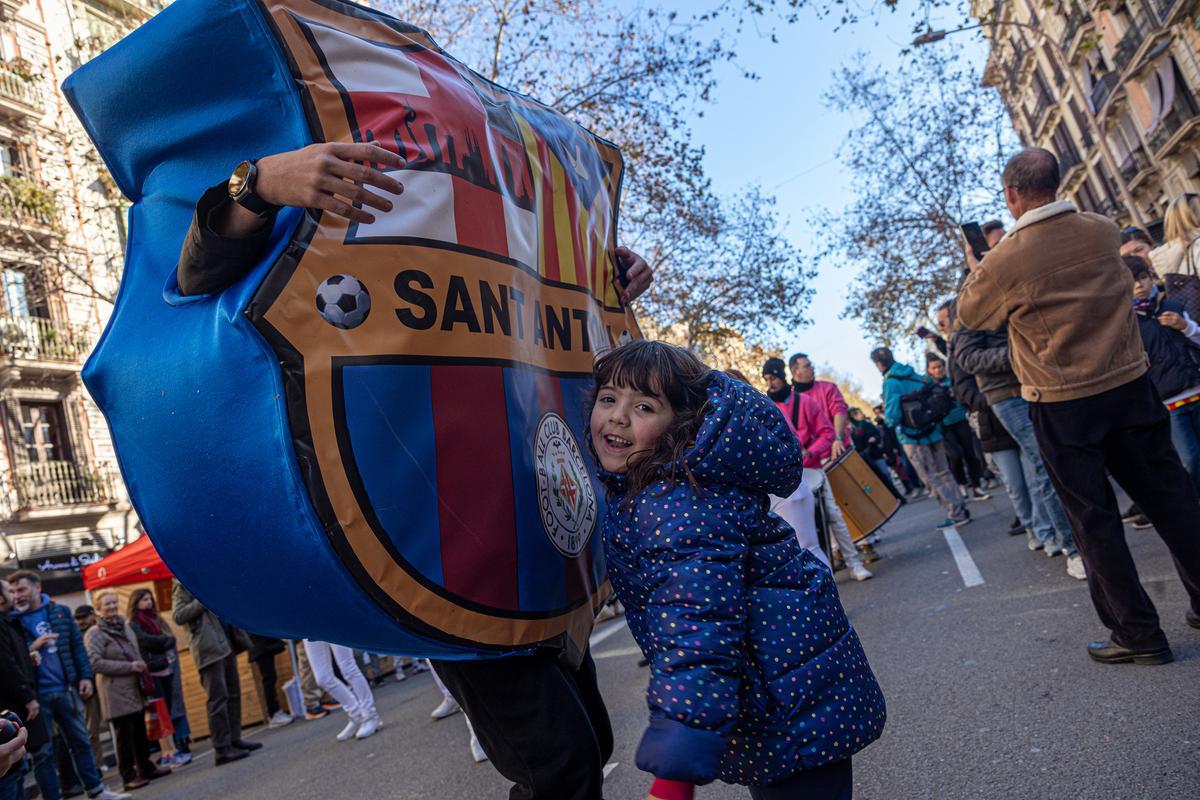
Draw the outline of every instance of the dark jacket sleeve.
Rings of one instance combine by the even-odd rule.
[[[1004,374],[1012,371],[1007,343],[998,347],[988,345],[989,333],[985,331],[963,330],[955,338],[955,357],[960,367],[973,375],[982,374]]]
[[[60,635],[60,642],[65,630],[69,640],[69,650],[72,658],[78,670],[78,680],[94,680],[90,659],[84,643],[82,635],[70,614],[64,610],[69,624],[63,625],[63,630],[56,630]]]
[[[22,668],[19,658],[29,659],[28,652],[22,647],[17,651],[14,646],[18,644],[17,637],[9,635],[5,632],[0,632],[0,680],[4,685],[4,697],[19,703],[20,707],[12,709],[20,714],[24,720],[25,705],[36,699],[35,688],[26,677],[32,670]],[[9,624],[1,620],[0,624]]]
[[[183,244],[177,270],[177,277],[180,293],[184,295],[200,295],[221,291],[245,276],[252,266],[261,259],[270,235],[274,219],[273,213],[258,231],[247,237],[223,236],[214,231],[210,224],[210,215],[230,202],[225,182],[207,190],[198,201],[194,217]]]
[[[955,334],[950,351],[949,370],[954,394],[970,411],[979,412],[987,407],[987,401],[979,387],[973,374],[964,369],[959,361],[960,334]]]
[[[149,632],[132,619],[129,624],[137,639],[139,649],[148,654],[157,654],[170,652],[175,643],[175,638],[171,633],[155,634]]]

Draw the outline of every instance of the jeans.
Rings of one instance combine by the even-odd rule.
[[[931,444],[903,444],[904,450],[914,465],[918,474],[950,518],[961,521],[969,516],[965,506],[965,500],[951,472],[944,442],[940,440]]]
[[[1112,642],[1136,650],[1152,650],[1168,646],[1153,603],[1141,584],[1126,539],[1117,500],[1107,478],[1106,468],[1142,509],[1169,550],[1193,610],[1200,611],[1200,498],[1171,443],[1168,415],[1147,377],[1143,376],[1120,387],[1082,399],[1033,405],[1032,418],[1048,469],[1071,520],[1087,571],[1088,588],[1101,622],[1112,631]]]
[[[1007,449],[991,453],[992,461],[1001,474],[1006,490],[1020,523],[1028,529],[1032,529],[1032,500],[1025,478],[1019,449]]]
[[[589,652],[578,669],[571,670],[552,652],[541,651],[531,655],[482,660],[433,661],[434,669],[473,724],[476,735],[495,768],[513,784],[508,800],[601,800],[603,791],[603,769],[613,752],[613,731],[598,685],[594,663]]]
[[[99,793],[104,787],[94,759],[83,714],[81,702],[73,692],[39,693],[40,715],[50,731],[52,722],[57,725],[67,743],[76,771],[89,795]],[[42,758],[40,750],[34,759],[35,778],[44,795],[50,800],[55,800],[59,795],[59,780],[51,751]],[[52,751],[53,747],[49,745],[42,750]]]
[[[1031,419],[1030,404],[1020,396],[1001,401],[991,407],[995,416],[1018,444],[1021,453],[1026,482],[1033,499],[1033,531],[1036,538],[1043,543],[1048,552],[1060,551],[1068,557],[1077,553],[1073,534],[1061,501],[1047,472]]]
[[[304,647],[316,682],[342,706],[342,710],[354,721],[363,722],[377,715],[374,699],[368,683],[357,663],[353,650],[347,647],[320,641],[304,640]],[[335,675],[333,668],[334,660],[345,681],[345,683]]]
[[[956,423],[942,426],[943,435],[946,442],[948,459],[956,480],[959,484],[973,488],[979,488],[985,469],[981,459],[982,452],[978,443],[978,439],[968,423],[965,419]]]
[[[8,774],[0,779],[0,800],[25,800],[24,780],[29,762],[28,757],[19,763],[12,766]]]
[[[1200,403],[1194,403],[1169,413],[1172,441],[1185,468],[1191,477],[1193,483],[1200,491]]]

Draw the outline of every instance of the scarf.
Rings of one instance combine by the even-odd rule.
[[[802,383],[794,380],[792,383],[793,388],[799,393],[804,393],[810,390],[815,384],[815,380],[810,382]]]
[[[99,618],[98,626],[107,633],[122,640],[127,643],[128,639],[126,635],[125,626],[125,619],[119,615],[112,619]]]
[[[131,621],[135,623],[142,629],[148,633],[154,635],[160,635],[162,633],[157,613],[153,611],[137,608],[134,613]]]
[[[790,386],[785,386],[784,388],[776,392],[767,391],[768,397],[773,401],[777,403],[783,403],[787,401],[791,394],[792,390]]]

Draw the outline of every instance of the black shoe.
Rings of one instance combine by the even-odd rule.
[[[217,751],[214,763],[218,766],[246,758],[250,755],[247,751],[233,747],[229,747]]]
[[[1188,625],[1194,628],[1200,629],[1200,614],[1188,609],[1186,613],[1185,618]]]
[[[67,788],[60,788],[60,796],[65,800],[84,794],[84,789],[81,785],[75,784],[77,785]]]
[[[1136,651],[1116,644],[1110,641],[1098,641],[1088,644],[1088,654],[1094,661],[1107,664],[1127,663],[1131,662],[1140,665],[1163,665],[1173,661],[1173,655],[1169,646],[1150,650]]]
[[[1020,535],[1025,533],[1025,527],[1021,522],[1019,518],[1015,518],[1011,524],[1007,535],[1014,536]]]
[[[1143,514],[1139,514],[1138,516],[1129,521],[1134,529],[1141,530],[1153,527],[1153,525],[1149,518]]]
[[[158,768],[156,767],[153,771],[143,772],[141,776],[142,777],[148,780],[153,780],[159,778],[168,776],[172,774],[172,770],[168,769]]]
[[[249,752],[255,751],[262,748],[263,744],[259,742],[251,742],[243,740],[236,740],[232,742],[232,746],[238,749]]]
[[[1142,512],[1136,503],[1132,503],[1128,509],[1122,514],[1122,522],[1131,522],[1138,517],[1142,516]]]

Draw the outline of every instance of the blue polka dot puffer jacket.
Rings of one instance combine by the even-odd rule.
[[[658,777],[701,784],[717,779],[744,785],[767,785],[804,770],[847,758],[880,736],[885,720],[884,699],[857,636],[846,617],[830,572],[800,544],[789,525],[768,510],[768,493],[787,497],[799,486],[802,472],[800,447],[774,403],[753,388],[714,372],[709,387],[710,404],[694,444],[684,457],[702,490],[698,492],[687,482],[659,482],[627,499],[622,476],[600,472],[613,494],[602,528],[609,573],[634,637],[652,665],[647,697],[651,720],[637,751],[638,767]]]

